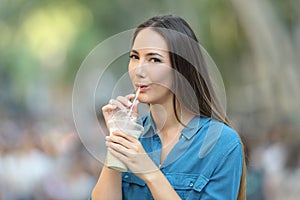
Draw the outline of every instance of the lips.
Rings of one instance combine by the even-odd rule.
[[[142,92],[148,89],[149,88],[149,84],[137,83],[135,85],[137,88],[140,87],[140,91]]]

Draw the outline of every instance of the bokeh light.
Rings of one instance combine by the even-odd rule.
[[[216,63],[222,76],[226,89],[228,115],[243,138],[248,152],[247,199],[295,199],[300,196],[300,153],[299,149],[300,143],[300,95],[298,87],[300,83],[300,14],[299,10],[300,4],[298,0],[272,0],[258,1],[236,0],[222,1],[218,0],[188,1],[173,0],[165,1],[145,1],[101,0],[84,1],[80,0],[60,1],[45,0],[21,1],[1,0],[0,5],[0,200],[31,199],[87,199],[97,179],[102,166],[84,147],[76,131],[72,115],[72,89],[76,73],[84,59],[95,46],[111,36],[133,28],[153,15],[171,13],[181,16],[189,22],[195,31],[201,43]],[[106,72],[106,77],[100,80],[98,89],[107,88],[97,92],[95,108],[100,110],[103,103],[110,98],[112,85],[120,76],[120,68],[126,70],[127,60],[125,55],[116,62],[111,70]]]

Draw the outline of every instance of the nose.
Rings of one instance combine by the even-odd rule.
[[[146,74],[145,65],[142,63],[140,63],[139,66],[136,67],[135,71],[135,75],[140,78],[145,78]]]

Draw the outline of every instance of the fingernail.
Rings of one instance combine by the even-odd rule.
[[[131,106],[132,104],[132,102],[130,101],[128,101],[128,105]]]

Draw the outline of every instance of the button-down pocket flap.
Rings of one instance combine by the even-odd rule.
[[[169,181],[176,191],[177,190],[187,190],[194,189],[194,190],[199,192],[202,190],[209,180],[209,179],[201,175],[185,174],[166,174],[166,176]]]
[[[136,185],[144,186],[146,185],[144,181],[143,181],[139,178],[133,174],[128,172],[124,172],[126,173],[123,173],[122,178],[123,181],[129,183],[138,184]]]
[[[194,185],[193,189],[199,192],[205,187],[209,180],[209,179],[202,175],[200,175],[197,179]]]

